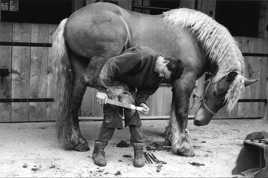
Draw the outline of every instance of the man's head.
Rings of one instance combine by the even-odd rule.
[[[183,66],[181,61],[177,59],[170,57],[168,57],[158,56],[156,62],[155,67],[155,71],[160,75],[158,76],[167,79],[165,80],[170,80],[172,81],[179,78],[183,71]]]

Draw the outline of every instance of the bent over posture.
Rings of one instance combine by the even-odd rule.
[[[162,81],[170,82],[180,77],[183,70],[183,68],[180,60],[176,60],[172,58],[165,58],[157,54],[148,48],[142,47],[134,47],[127,50],[122,54],[111,59],[104,65],[100,74],[100,79],[102,84],[107,90],[108,95],[114,99],[117,99],[123,102],[134,104],[143,108],[142,113],[148,113],[149,108],[145,103],[148,97],[154,93]],[[134,148],[134,161],[133,163],[135,167],[144,167],[143,145],[143,135],[141,129],[141,121],[138,112],[127,109],[124,110],[119,107],[105,104],[105,99],[98,102],[104,103],[103,109],[104,115],[104,120],[101,127],[99,135],[95,143],[93,154],[93,159],[95,164],[101,166],[106,166],[105,154],[104,149],[111,138],[116,128],[123,128],[122,121],[123,115],[125,118],[125,126],[129,126],[131,136],[130,141]]]

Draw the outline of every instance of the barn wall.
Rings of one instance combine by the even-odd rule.
[[[5,66],[14,72],[1,80],[0,95],[1,98],[47,98],[49,93],[48,84],[48,78],[50,74],[49,69],[51,66],[49,55],[50,48],[44,47],[5,46],[0,46],[0,53],[1,59],[0,66]],[[47,43],[51,42],[51,35],[56,26],[57,25],[39,24],[17,23],[0,23],[1,34],[0,37],[0,41],[13,42],[30,42]],[[10,103],[0,103],[0,122],[35,121],[42,121],[47,120],[47,112],[50,106],[50,103],[42,102],[14,102]]]

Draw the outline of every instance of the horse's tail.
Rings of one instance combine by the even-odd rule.
[[[52,41],[52,52],[53,68],[54,76],[53,74],[54,85],[55,101],[54,106],[54,110],[56,123],[57,135],[59,141],[65,148],[69,146],[65,144],[69,142],[68,141],[66,135],[70,134],[65,132],[69,130],[71,133],[71,128],[64,128],[69,126],[70,122],[68,119],[70,113],[69,112],[68,103],[70,103],[71,91],[71,87],[73,78],[72,74],[71,65],[69,60],[67,48],[65,42],[64,35],[64,31],[67,20],[67,19],[62,20],[53,34]]]
[[[55,31],[52,36],[52,53],[54,61],[56,62],[56,60],[62,58],[66,53],[66,48],[64,36],[63,37],[66,21],[67,23],[67,18],[62,20]]]

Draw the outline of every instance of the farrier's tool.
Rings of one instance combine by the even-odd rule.
[[[114,100],[108,98],[107,100],[106,98],[106,103],[108,104],[117,106],[133,110],[141,111],[139,112],[143,111],[143,108],[138,106],[132,105],[134,104],[124,103]],[[107,95],[101,92],[97,92],[96,97],[100,99],[105,99],[105,95]]]

